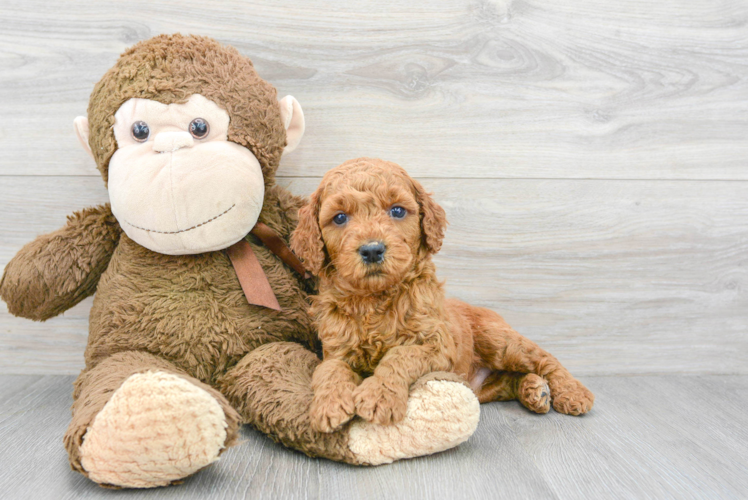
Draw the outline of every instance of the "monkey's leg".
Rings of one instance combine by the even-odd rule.
[[[533,412],[543,414],[549,411],[551,403],[550,390],[546,381],[541,377],[532,373],[523,373],[496,371],[490,374],[483,383],[478,392],[479,402],[484,403],[494,401],[507,401],[517,399],[524,406]]]
[[[411,387],[405,420],[393,425],[384,426],[357,419],[330,433],[314,431],[310,421],[310,410],[313,400],[312,375],[320,361],[312,352],[297,344],[286,342],[274,342],[255,349],[219,381],[218,386],[242,416],[244,422],[251,424],[277,441],[310,455],[360,465],[378,465],[400,459],[431,454],[454,447],[468,439],[476,428],[479,417],[479,404],[474,394],[457,375],[446,373],[434,373],[421,378]]]
[[[485,363],[494,370],[536,374],[547,380],[550,387],[553,407],[557,411],[564,414],[579,415],[586,413],[593,407],[594,395],[565,369],[557,359],[533,342],[516,332],[496,313],[487,309],[475,308],[474,331],[474,349]]]
[[[75,384],[73,417],[64,439],[72,468],[104,486],[143,488],[167,485],[186,477],[215,461],[223,450],[236,442],[239,416],[219,392],[184,373],[167,361],[147,353],[129,351],[114,354],[78,377]]]

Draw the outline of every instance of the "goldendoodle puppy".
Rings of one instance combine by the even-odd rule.
[[[444,297],[443,283],[438,282],[431,256],[440,249],[446,226],[445,212],[404,169],[393,163],[377,159],[361,158],[347,162],[329,171],[307,205],[300,210],[298,225],[290,244],[309,270],[320,277],[320,289],[312,307],[325,357],[313,375],[314,400],[311,409],[312,425],[320,431],[331,432],[357,414],[366,420],[384,424],[400,421],[405,415],[409,386],[423,375],[436,371],[452,371],[467,379],[481,402],[518,398],[524,406],[538,413],[548,412],[551,401],[556,411],[577,416],[591,410],[595,396],[577,380],[551,355],[516,332],[496,312]]]

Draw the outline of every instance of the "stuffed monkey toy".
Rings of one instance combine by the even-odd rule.
[[[73,469],[106,487],[155,487],[177,482],[216,460],[222,451],[237,442],[239,424],[250,424],[285,445],[312,455],[353,464],[378,464],[444,450],[465,441],[478,425],[478,401],[464,382],[449,373],[433,374],[412,385],[406,420],[387,427],[358,419],[333,433],[320,433],[310,428],[311,376],[320,359],[313,353],[317,340],[308,311],[308,296],[316,288],[286,245],[303,200],[275,184],[275,173],[282,155],[295,148],[304,132],[304,118],[298,102],[290,96],[278,101],[276,89],[259,77],[249,59],[209,38],[174,35],[151,38],[127,50],[93,89],[86,118],[75,119],[75,129],[84,148],[92,155],[108,189],[111,203],[75,212],[64,227],[30,242],[7,264],[0,285],[0,295],[11,313],[42,322],[61,313],[95,292],[83,370],[74,385],[72,420],[63,440]]]

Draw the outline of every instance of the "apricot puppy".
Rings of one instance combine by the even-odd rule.
[[[329,171],[307,204],[299,212],[299,223],[290,244],[309,270],[320,278],[319,295],[313,299],[312,311],[323,347],[324,359],[313,374],[314,399],[311,408],[312,427],[330,433],[357,414],[368,421],[387,425],[404,419],[409,386],[422,376],[435,371],[452,371],[467,379],[481,402],[516,398],[531,411],[547,413],[552,399],[554,410],[571,415],[585,414],[593,405],[594,395],[578,381],[551,355],[516,332],[495,312],[444,297],[443,285],[437,280],[431,256],[440,249],[446,226],[445,212],[404,169],[393,163],[376,159],[363,158],[351,160]]]

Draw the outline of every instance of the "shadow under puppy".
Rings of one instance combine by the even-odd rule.
[[[432,371],[452,371],[466,378],[481,402],[516,399],[533,412],[546,413],[552,401],[555,411],[576,416],[590,411],[595,396],[574,378],[554,357],[513,330],[496,312],[444,297],[443,283],[438,282],[431,256],[440,250],[447,222],[444,211],[400,165],[378,159],[362,158],[351,160],[329,171],[307,204],[299,212],[299,223],[290,244],[309,270],[320,277],[319,295],[313,298],[312,312],[323,347],[324,359],[313,374],[314,399],[311,408],[312,427],[329,433],[357,415],[368,421],[384,424],[400,421],[405,415],[410,384]]]

